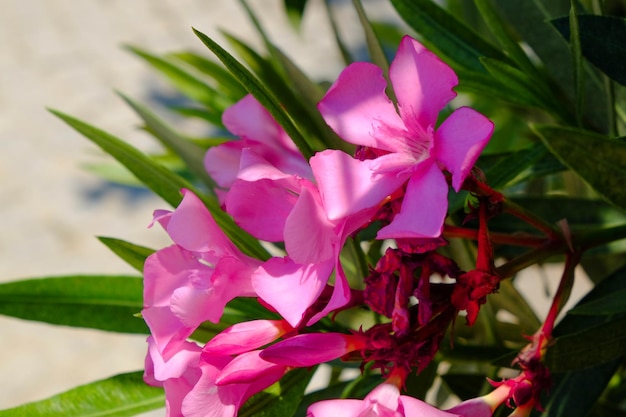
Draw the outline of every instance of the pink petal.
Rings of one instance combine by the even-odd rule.
[[[383,76],[380,68],[370,63],[360,62],[352,64],[345,68],[320,102],[318,108],[328,125],[343,139],[354,144],[368,146],[386,150],[393,150],[388,148],[385,142],[385,137],[379,138],[377,132],[382,125],[397,130],[404,130],[404,125],[396,111],[393,104],[385,94],[387,83]]]
[[[285,246],[288,256],[297,264],[311,264],[318,263],[332,259],[334,252],[334,247],[338,244],[333,223],[328,220],[320,199],[319,193],[313,184],[306,182],[300,191],[300,195],[287,218],[284,225],[284,236]]]
[[[199,252],[207,252],[211,251],[215,256],[222,256],[226,254],[240,254],[240,252],[236,247],[227,237],[221,229],[215,222],[208,210],[198,197],[188,190],[183,190],[183,199],[172,215],[167,226],[167,232],[175,243],[190,251]]]
[[[238,323],[233,325],[218,334],[205,344],[202,350],[206,353],[224,355],[235,355],[257,349],[272,342],[287,332],[294,329],[282,320],[254,320]]]
[[[212,179],[222,188],[229,188],[235,180],[239,171],[242,148],[246,145],[241,141],[232,141],[210,148],[206,153],[204,159],[204,165],[206,170]]]
[[[321,195],[326,213],[330,220],[337,220],[366,209],[378,206],[383,199],[398,189],[409,176],[384,173],[378,174],[375,168],[380,168],[379,163],[374,160],[368,160],[360,161],[340,151],[334,150],[326,150],[313,156],[310,161]]]
[[[300,182],[292,176],[279,181],[263,180],[252,182],[238,180],[231,188],[225,200],[226,211],[230,214],[239,226],[258,239],[273,242],[283,241],[285,225],[287,219],[299,197],[294,192],[300,190]]]
[[[452,183],[453,188],[458,192],[463,182],[491,137],[494,129],[493,123],[483,115],[468,107],[461,107],[452,113],[441,125],[435,133],[435,154],[437,159],[453,174]]]
[[[273,147],[278,145],[284,147],[295,147],[290,140],[284,140],[282,129],[278,123],[274,120],[269,112],[252,96],[249,94],[238,102],[228,108],[223,112],[222,119],[223,124],[231,133],[244,139],[259,142],[266,146]]]
[[[349,335],[337,333],[309,333],[294,336],[277,343],[263,350],[260,357],[268,361],[286,366],[301,367],[307,367],[319,364],[328,361],[336,359],[350,352],[364,348],[367,342],[367,338],[356,335]]]
[[[168,379],[177,378],[181,377],[190,367],[197,367],[201,352],[201,348],[197,344],[189,342],[184,342],[177,351],[169,360],[164,360],[155,343],[153,337],[148,337],[148,353],[146,357],[146,372],[148,380],[159,381],[164,381]]]
[[[445,177],[434,161],[430,160],[420,164],[408,183],[407,188],[400,211],[390,224],[380,229],[377,235],[377,239],[401,238],[432,238],[440,236],[447,209],[448,186]]]
[[[434,126],[439,113],[457,94],[452,90],[458,83],[458,78],[452,69],[435,55],[409,36],[405,36],[400,43],[396,56],[390,66],[390,78],[397,98],[402,119],[410,131],[425,131],[430,126]]]
[[[266,361],[259,356],[261,350],[256,350],[238,355],[229,364],[224,367],[216,379],[216,384],[219,385],[253,383],[266,375],[276,373],[283,374],[287,367]]]
[[[293,327],[297,327],[307,310],[318,298],[326,284],[334,266],[334,259],[320,264],[299,265],[288,258],[272,258],[260,266],[253,274],[252,281],[255,291],[264,301],[270,305]]]
[[[317,402],[309,406],[307,410],[307,417],[335,417],[339,416],[346,417],[359,417],[362,410],[363,412],[364,405],[362,400],[350,399],[336,399],[334,400],[326,400]]]

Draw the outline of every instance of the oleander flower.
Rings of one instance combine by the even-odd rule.
[[[169,355],[177,351],[177,347],[204,321],[219,322],[225,306],[229,301],[237,297],[257,297],[250,280],[253,272],[262,262],[246,256],[233,244],[218,226],[203,203],[193,193],[183,189],[183,200],[174,212],[160,211],[155,212],[155,218],[165,229],[175,244],[160,250],[148,257],[144,266],[144,307],[142,315],[149,327],[160,352],[169,360]]]
[[[448,183],[442,169],[452,173],[451,185],[458,192],[493,131],[493,124],[486,117],[467,107],[457,109],[437,127],[438,114],[457,94],[452,90],[458,83],[457,77],[451,68],[414,39],[405,36],[390,67],[389,76],[397,101],[398,111],[384,92],[387,85],[382,69],[373,64],[364,62],[354,63],[344,69],[317,107],[330,127],[343,139],[354,144],[377,149],[381,155],[373,159],[357,160],[337,150],[327,150],[317,154],[310,161],[330,219],[340,218],[378,204],[406,183],[406,190],[400,211],[390,224],[378,231],[378,238],[434,238],[440,235],[447,210]]]

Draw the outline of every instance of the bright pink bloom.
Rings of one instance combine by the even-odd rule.
[[[335,269],[336,277],[332,295],[328,303],[311,317],[307,317],[306,324],[310,325],[330,312],[347,304],[350,299],[350,289],[338,256],[348,236],[368,222],[376,209],[365,210],[347,217],[330,221],[327,217],[318,189],[311,182],[303,181],[296,204],[285,221],[284,236],[285,247],[288,257],[270,259],[254,272],[253,286],[259,296],[278,311],[293,327],[297,327],[304,318],[307,311],[318,298],[326,286],[331,273]],[[289,298],[283,295],[290,294]]]
[[[146,355],[145,366],[144,379],[147,384],[164,388],[166,395],[166,415],[169,417],[175,417],[182,416],[182,403],[185,396],[189,393],[200,378],[201,374],[199,363],[201,352],[201,348],[194,343],[186,342],[179,346],[180,350],[171,356],[169,360],[164,360],[155,343],[153,337],[148,337],[148,354]]]
[[[386,82],[381,69],[370,63],[353,63],[343,71],[318,106],[324,118],[337,134],[350,143],[378,149],[387,153],[374,159],[358,161],[338,151],[328,150],[318,154],[310,161],[330,219],[340,218],[378,204],[409,180],[401,209],[390,224],[379,231],[378,238],[416,237],[421,238],[438,237],[447,211],[448,186],[442,168],[452,173],[452,186],[457,192],[492,134],[493,124],[482,115],[469,108],[458,108],[436,129],[437,115],[457,94],[452,90],[459,82],[453,70],[418,42],[406,35],[400,44],[397,54],[390,67],[389,75],[398,101],[398,113],[390,99],[385,95]]]
[[[423,417],[462,417],[456,414],[440,410],[424,402],[409,396],[401,395],[398,389],[395,385],[387,383],[383,383],[369,393],[364,400],[350,399],[324,400],[313,404],[308,408],[307,417],[334,417],[338,416],[347,417],[412,417],[416,416]]]
[[[215,323],[219,321],[226,303],[238,296],[256,296],[251,283],[251,274],[261,262],[245,255],[230,241],[217,225],[204,205],[197,197],[185,189],[184,197],[178,208],[173,212],[158,212],[158,219],[176,244],[156,252],[147,259],[144,268],[144,307],[142,315],[149,327],[159,349],[166,359],[177,350],[177,346],[185,340],[201,323],[208,320]]]
[[[310,167],[293,142],[265,108],[252,95],[248,95],[223,113],[223,122],[227,129],[240,138],[209,149],[205,157],[205,167],[210,175],[221,188],[218,194],[227,211],[241,227],[259,239],[273,242],[282,241],[282,233],[284,221],[296,200],[295,196],[300,188],[299,181],[303,178],[312,178]]]
[[[218,334],[205,344],[202,351],[206,354],[235,355],[253,350],[259,348],[272,342],[293,329],[288,323],[282,320],[254,320],[238,323],[233,325]]]
[[[217,384],[217,379],[224,376],[224,370],[233,360],[230,356],[208,355],[202,355],[199,365],[201,372],[200,378],[183,400],[181,410],[184,417],[235,417],[240,407],[248,398],[275,383],[284,375],[286,367],[270,364],[261,372],[257,372],[253,381],[245,383]],[[244,368],[236,367],[237,372],[244,372]]]
[[[270,346],[262,351],[260,357],[271,362],[283,365],[295,367],[308,367],[339,358],[346,354],[366,347],[368,339],[359,335],[349,335],[337,333],[312,333],[308,334],[302,334],[294,336]]]

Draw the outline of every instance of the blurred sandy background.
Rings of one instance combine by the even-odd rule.
[[[147,229],[153,209],[168,207],[156,197],[109,184],[82,169],[81,164],[102,160],[98,149],[44,109],[51,107],[77,117],[129,141],[142,149],[154,147],[154,142],[137,129],[138,119],[112,90],[118,90],[156,110],[174,92],[147,65],[121,48],[121,44],[131,44],[156,53],[185,49],[208,52],[190,30],[192,26],[220,41],[219,28],[224,28],[240,37],[259,42],[239,3],[231,0],[0,0],[0,281],[31,277],[80,273],[133,273],[132,269],[119,260],[94,238],[99,235],[110,236],[157,248],[170,244],[160,229]],[[45,325],[0,316],[0,409],[43,398],[83,383],[142,368],[145,349],[144,337],[123,335]],[[311,0],[300,35],[296,34],[287,23],[280,0],[250,0],[250,5],[256,10],[270,37],[316,79],[333,79],[341,68],[320,1]],[[336,2],[342,12],[342,24],[352,48],[360,47],[361,31],[348,1]],[[395,14],[385,1],[365,1],[367,11],[387,20],[394,19]],[[163,410],[149,415],[163,415]]]

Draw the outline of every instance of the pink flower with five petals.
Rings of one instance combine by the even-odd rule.
[[[378,232],[378,238],[430,238],[439,236],[447,210],[448,185],[442,170],[452,173],[452,186],[458,192],[493,131],[493,124],[481,114],[464,106],[455,111],[436,128],[438,114],[457,94],[452,90],[458,83],[458,78],[451,68],[414,39],[404,36],[388,73],[398,102],[398,111],[385,93],[386,84],[382,69],[370,63],[361,62],[352,64],[343,71],[318,106],[326,122],[341,137],[350,143],[382,150],[384,154],[374,159],[359,161],[337,150],[327,150],[317,154],[310,161],[330,219],[340,218],[378,204],[408,181],[405,196],[400,210],[391,223]]]

